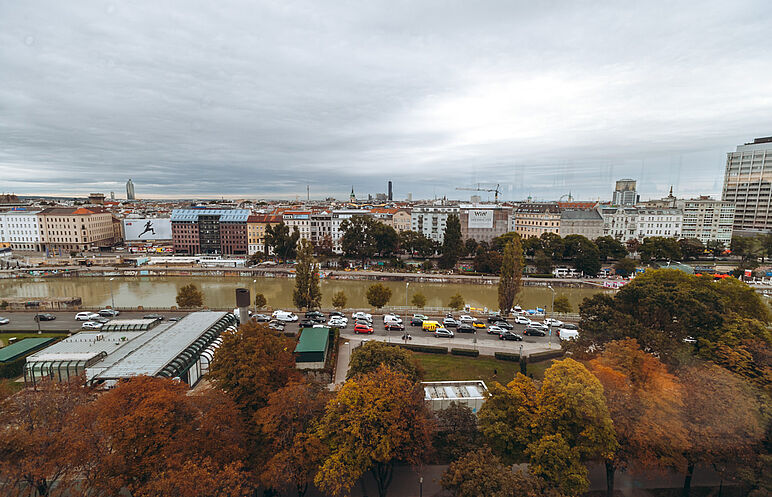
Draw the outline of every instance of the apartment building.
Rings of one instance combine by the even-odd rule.
[[[393,214],[392,219],[392,225],[397,232],[407,231],[411,230],[411,210],[404,208],[400,208]]]
[[[539,237],[545,233],[551,233],[560,234],[561,210],[558,204],[554,202],[546,202],[544,203],[524,203],[517,206],[512,217],[512,227],[511,231],[518,233],[522,238]]]
[[[598,211],[603,220],[603,235],[611,236],[624,243],[633,239],[638,239],[637,223],[638,217],[638,210],[634,207],[621,207],[604,205],[599,207]]]
[[[661,237],[681,238],[681,228],[683,220],[683,212],[679,209],[649,209],[643,208],[638,209],[636,223],[637,239],[642,241],[645,238],[654,236]]]
[[[708,196],[701,196],[694,199],[683,199],[676,202],[683,215],[681,234],[682,238],[697,238],[704,244],[713,241],[720,241],[728,248],[731,242],[734,223],[735,211],[735,206],[730,202],[714,199]]]
[[[603,236],[604,220],[597,210],[593,209],[591,210],[565,210],[561,212],[561,216],[559,233],[562,238],[569,235],[580,235],[592,240],[597,238]]]
[[[343,235],[343,231],[341,228],[341,224],[347,219],[349,219],[355,216],[371,216],[371,212],[367,210],[353,209],[341,209],[331,211],[330,228],[330,234],[333,244],[333,251],[338,254],[343,253],[342,249],[341,240]]]
[[[310,239],[315,245],[319,245],[327,238],[332,239],[332,212],[327,211],[313,213],[311,216],[311,234]]]
[[[512,208],[506,206],[483,204],[463,204],[459,206],[459,216],[461,227],[462,239],[466,239],[470,238],[480,242],[482,241],[489,242],[495,238],[508,232],[510,227]]]
[[[756,138],[753,142],[737,146],[736,151],[727,154],[727,158],[722,196],[722,200],[735,205],[734,222],[734,231],[765,232],[772,231],[772,137]]]
[[[290,232],[292,232],[296,226],[300,234],[300,239],[303,239],[311,241],[311,217],[312,211],[294,211],[290,210],[284,212],[282,215],[283,222],[290,228]]]
[[[171,214],[172,238],[175,253],[195,255],[193,254],[244,255],[248,254],[248,242],[247,227],[250,211],[243,209],[174,209]]]
[[[113,215],[102,207],[55,207],[42,210],[37,214],[40,229],[41,249],[46,249],[50,251],[81,251],[112,246],[121,241],[116,236],[116,229],[114,225]]]
[[[266,246],[269,255],[273,255],[273,249],[266,244],[266,230],[268,226],[274,226],[278,224],[282,221],[282,216],[273,214],[259,214],[257,215],[250,215],[247,220],[248,255],[252,255],[256,253],[266,253]]]
[[[448,216],[452,214],[459,215],[459,210],[458,206],[435,205],[423,205],[413,207],[411,214],[411,229],[422,234],[432,240],[441,243],[444,241],[445,230]]]
[[[39,211],[12,210],[0,213],[0,247],[9,247],[13,250],[22,251],[42,251],[39,221],[37,216]]]

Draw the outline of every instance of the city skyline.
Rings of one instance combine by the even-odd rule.
[[[578,199],[607,198],[615,179],[636,177],[642,198],[664,197],[672,184],[679,196],[720,195],[727,153],[757,137],[772,135],[772,105],[768,84],[772,71],[763,57],[772,47],[770,18],[756,15],[763,2],[648,3],[632,13],[616,3],[582,5],[564,2],[546,8],[497,2],[481,6],[462,3],[440,3],[319,6],[307,1],[289,5],[189,2],[183,11],[142,0],[131,5],[74,5],[43,1],[0,6],[0,67],[5,75],[0,100],[0,190],[25,195],[86,195],[92,191],[121,192],[129,176],[138,184],[138,198],[305,198],[308,184],[313,198],[347,198],[352,183],[358,194],[385,192],[385,181],[394,180],[394,198],[464,197],[454,189],[479,183],[501,184],[501,200],[555,199],[570,192]]]

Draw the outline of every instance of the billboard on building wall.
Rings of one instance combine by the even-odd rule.
[[[468,212],[468,229],[492,229],[494,222],[494,211],[491,209],[470,209]]]
[[[123,219],[124,235],[126,241],[163,240],[172,240],[171,220],[168,218],[148,218],[144,219]]]

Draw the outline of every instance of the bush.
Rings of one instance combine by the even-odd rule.
[[[494,355],[495,358],[501,360],[506,361],[519,362],[520,358],[520,354],[501,352],[495,352]]]
[[[532,274],[527,274],[527,277],[532,278],[551,278],[555,276],[553,274],[543,273],[530,273]]]
[[[463,298],[460,293],[457,293],[451,297],[448,306],[455,310],[460,310],[464,308],[465,302]]]
[[[438,354],[447,354],[449,350],[445,347],[424,345],[410,344],[398,344],[400,347],[417,352],[433,353]]]
[[[564,355],[563,349],[558,349],[556,350],[552,350],[541,352],[533,353],[528,356],[528,363],[543,361],[560,357]]]
[[[464,356],[477,357],[479,356],[479,350],[462,348],[452,348],[451,350],[451,354],[454,355]]]
[[[255,306],[257,309],[261,309],[265,307],[267,303],[265,296],[261,293],[257,293],[254,298]]]
[[[426,304],[426,298],[422,293],[418,292],[412,296],[412,297],[411,301],[412,305],[418,308],[424,308]]]
[[[16,378],[22,375],[24,370],[24,366],[26,362],[26,357],[22,357],[13,361],[1,364],[0,365],[0,378],[6,378],[11,379]]]
[[[558,313],[571,313],[573,309],[571,304],[567,296],[562,294],[557,296],[554,300],[553,308],[553,312]]]
[[[342,309],[346,306],[347,298],[346,294],[342,291],[337,291],[334,295],[332,299],[332,305],[337,309]]]
[[[380,283],[376,283],[369,287],[366,293],[367,300],[370,305],[377,308],[381,308],[388,303],[392,295],[391,289]]]

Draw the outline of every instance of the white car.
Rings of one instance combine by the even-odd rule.
[[[531,325],[532,321],[524,316],[519,315],[514,317],[514,322],[517,324]]]
[[[553,326],[556,327],[560,327],[564,325],[565,324],[561,321],[553,318],[547,318],[544,320],[544,324],[551,327]]]
[[[238,317],[240,315],[239,310],[239,308],[235,308],[233,312],[234,315]],[[248,310],[248,316],[250,316],[250,318],[253,314],[251,310]]]
[[[298,316],[292,312],[277,310],[272,313],[273,319],[284,322],[294,322],[298,321]]]
[[[102,328],[104,324],[96,321],[87,321],[82,324],[81,328],[85,330],[98,330]]]
[[[339,327],[337,328],[345,327],[347,326],[348,320],[345,318],[336,317],[331,319],[327,322],[327,326],[334,327]]]
[[[465,324],[470,324],[474,322],[475,320],[476,319],[472,316],[468,315],[460,315],[458,321]]]
[[[403,320],[398,315],[394,314],[384,314],[383,319],[384,323],[393,323],[402,324]]]
[[[89,321],[95,318],[100,317],[98,313],[89,312],[83,311],[85,312],[80,312],[76,314],[75,319],[79,321]]]
[[[0,317],[0,325],[5,325],[10,323],[10,321],[8,318]]]
[[[570,324],[564,324],[558,331],[558,335],[561,340],[565,340],[574,339],[579,336],[579,330],[577,325],[568,323]]]
[[[352,318],[357,319],[364,319],[372,323],[372,316],[371,314],[359,311],[360,312],[355,312],[352,314]]]

